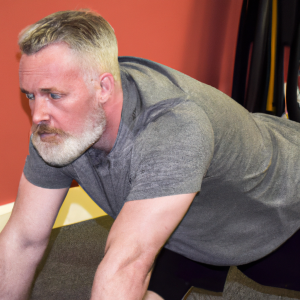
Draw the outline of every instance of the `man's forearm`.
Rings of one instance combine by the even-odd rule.
[[[0,235],[0,299],[5,300],[26,299],[29,292],[35,271],[37,266],[40,261],[47,246],[53,225],[59,209],[69,188],[59,189],[47,189],[36,186],[29,182],[22,173],[18,193],[10,219],[3,230]]]
[[[20,243],[15,243],[14,241],[6,239],[0,234],[0,300],[20,300],[27,299],[35,272],[37,266],[43,255],[46,245],[23,245]]]
[[[118,257],[116,255],[115,261],[112,256],[106,255],[97,270],[94,281],[91,300],[109,300],[114,299],[135,300],[142,299],[147,290],[151,274],[151,271],[155,255],[143,254],[137,257],[131,258],[129,252],[127,259],[122,259],[118,261]]]
[[[114,299],[123,300],[142,300],[147,288],[155,258],[158,253],[184,216],[196,194],[192,193],[157,198],[131,201],[126,202],[114,223],[110,231],[107,241],[106,253],[102,261],[97,270],[93,286],[91,300],[109,300]]]

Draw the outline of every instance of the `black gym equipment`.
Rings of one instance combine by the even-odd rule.
[[[289,119],[300,122],[300,108],[297,101],[298,73],[300,53],[300,1],[294,0],[285,1],[281,0],[244,0],[242,8],[236,53],[232,93],[232,98],[249,110],[251,112],[262,112],[282,116],[285,110],[284,73],[284,52],[286,47],[290,47],[290,56],[288,74],[286,98]]]

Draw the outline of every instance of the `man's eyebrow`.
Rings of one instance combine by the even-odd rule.
[[[44,93],[56,92],[60,92],[58,89],[54,88],[43,88],[39,90]],[[25,94],[28,94],[31,93],[22,88],[20,88],[20,91]]]
[[[59,92],[59,90],[55,88],[44,88],[40,89],[41,92],[46,93],[55,92]]]
[[[47,93],[52,92],[54,90],[51,88],[43,88],[39,90],[42,91],[40,92]]]
[[[22,88],[20,88],[20,91],[25,94],[29,94],[29,92]]]

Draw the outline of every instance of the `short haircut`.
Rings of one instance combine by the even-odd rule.
[[[27,27],[20,33],[19,40],[19,46],[22,53],[29,55],[34,54],[49,45],[62,42],[66,43],[71,49],[83,59],[84,67],[94,72],[107,72],[111,73],[116,81],[120,81],[120,74],[118,60],[118,47],[116,37],[113,29],[109,23],[102,17],[98,14],[89,10],[80,10],[76,11],[62,11],[54,13]]]

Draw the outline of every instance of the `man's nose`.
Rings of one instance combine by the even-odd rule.
[[[46,122],[50,120],[50,114],[49,101],[42,97],[36,97],[31,106],[32,118],[32,120],[34,124],[38,124],[42,122]]]

